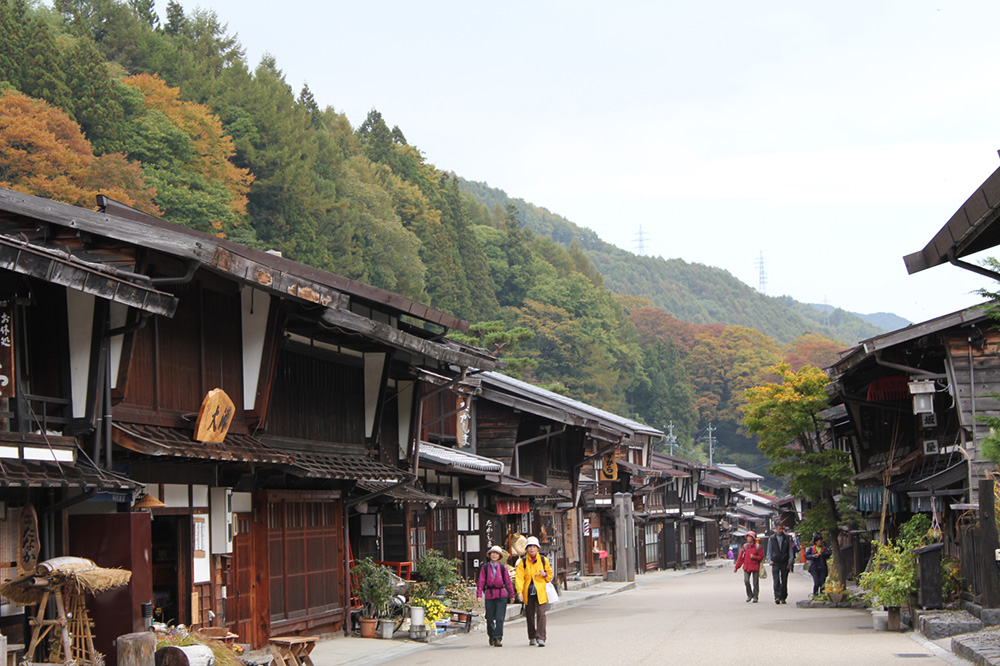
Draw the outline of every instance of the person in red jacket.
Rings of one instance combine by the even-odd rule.
[[[744,580],[747,596],[746,602],[758,603],[759,594],[759,574],[761,563],[764,558],[763,550],[756,541],[756,532],[750,531],[746,536],[746,543],[741,547],[735,563],[734,573],[742,567],[744,571]]]
[[[488,561],[483,564],[479,572],[476,595],[477,600],[485,596],[485,611],[487,630],[490,645],[496,647],[502,647],[503,630],[508,599],[512,604],[515,592],[506,564],[502,561],[504,553],[500,546],[494,545],[487,553]]]

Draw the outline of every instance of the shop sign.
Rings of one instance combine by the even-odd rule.
[[[13,319],[13,298],[0,299],[0,398],[15,398],[15,393]]]
[[[235,405],[226,393],[221,389],[216,388],[208,392],[201,405],[196,423],[194,439],[199,442],[210,443],[222,443],[225,439],[235,413]]]

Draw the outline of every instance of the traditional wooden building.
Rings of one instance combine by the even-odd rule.
[[[87,544],[128,544],[111,564],[148,572],[147,589],[136,594],[157,607],[157,619],[191,625],[226,624],[256,646],[273,634],[335,629],[347,623],[352,524],[368,527],[358,508],[394,492],[406,498],[418,454],[416,424],[426,386],[460,378],[468,367],[492,368],[492,357],[441,339],[450,328],[466,329],[466,323],[394,294],[159,220],[102,198],[100,211],[92,211],[0,190],[0,240],[12,250],[2,276],[10,285],[11,303],[39,301],[39,314],[13,311],[13,326],[42,326],[51,354],[41,364],[25,355],[14,367],[25,404],[17,414],[44,413],[43,437],[67,436],[66,447],[90,455],[101,477],[116,472],[127,479],[106,489],[128,489],[140,482],[158,506],[141,515],[130,512],[131,494],[76,504],[61,527],[69,539],[42,538],[53,553],[105,557]],[[99,622],[99,630],[113,636],[134,628]],[[53,398],[43,410],[26,399],[35,393]]]

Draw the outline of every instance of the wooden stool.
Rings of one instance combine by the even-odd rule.
[[[315,666],[310,655],[318,640],[317,637],[282,636],[269,638],[269,648],[274,658],[275,666]]]

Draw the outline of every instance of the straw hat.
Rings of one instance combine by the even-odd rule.
[[[515,537],[511,546],[511,553],[517,556],[522,556],[526,553],[527,538],[518,533]]]

